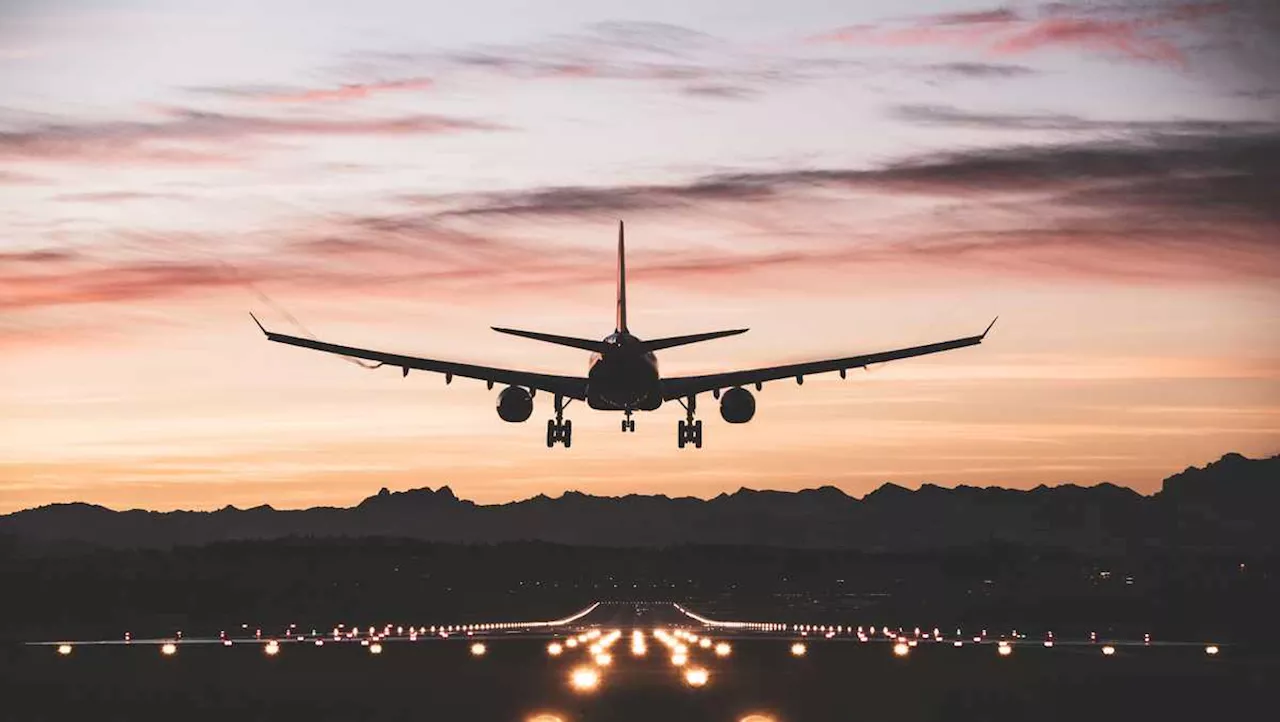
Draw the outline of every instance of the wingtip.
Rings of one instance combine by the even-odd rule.
[[[253,313],[249,311],[249,314],[257,326],[263,333],[265,335],[269,335],[269,333]]]
[[[995,324],[998,319],[997,315],[979,337],[984,339],[989,332]]]

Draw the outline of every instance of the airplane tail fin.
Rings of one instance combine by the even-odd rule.
[[[620,332],[627,332],[626,291],[625,251],[624,238],[624,225],[620,219],[618,230],[617,269],[616,330]]]
[[[607,345],[600,341],[589,339],[556,335],[530,331],[497,327],[490,327],[495,331],[502,333],[554,344],[602,353],[607,349]]]
[[[734,329],[728,330],[711,332],[680,336],[669,337],[650,340],[644,342],[645,347],[650,351],[656,351],[668,348],[702,342],[744,333],[749,329]]]

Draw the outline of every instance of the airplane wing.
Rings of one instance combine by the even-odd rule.
[[[411,368],[445,374],[448,381],[453,375],[482,380],[486,382],[525,387],[561,395],[567,398],[582,400],[586,398],[587,378],[562,376],[496,368],[403,355],[340,345],[268,331],[254,316],[254,321],[270,341],[376,362],[380,365],[400,367],[405,376]]]
[[[663,379],[663,400],[673,400],[704,392],[753,384],[758,386],[767,381],[789,378],[796,378],[799,382],[806,375],[864,367],[872,364],[931,354],[980,344],[994,324],[995,320],[979,335],[919,346],[857,356],[714,374]]]

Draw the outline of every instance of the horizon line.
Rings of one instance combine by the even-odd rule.
[[[1052,484],[1040,483],[1034,487],[1023,489],[992,485],[986,486],[959,484],[948,486],[931,482],[920,482],[919,486],[909,487],[888,480],[860,497],[851,495],[835,485],[829,484],[793,490],[769,489],[754,489],[743,485],[733,492],[722,491],[713,496],[705,497],[691,495],[675,496],[660,493],[648,494],[635,492],[619,495],[598,495],[567,488],[556,497],[541,492],[532,496],[492,503],[480,503],[457,496],[447,483],[434,489],[430,486],[412,487],[397,492],[382,486],[377,493],[362,498],[350,506],[319,505],[315,506],[278,508],[268,503],[243,507],[231,504],[209,509],[150,509],[138,507],[119,509],[87,501],[54,502],[0,513],[0,518],[53,507],[76,506],[94,507],[117,513],[139,512],[156,513],[214,513],[227,510],[246,511],[265,508],[273,511],[348,510],[355,509],[367,501],[380,497],[425,492],[436,494],[447,491],[457,502],[466,503],[478,508],[490,508],[524,503],[538,499],[559,500],[571,495],[600,499],[624,499],[632,497],[661,498],[673,501],[690,500],[706,502],[743,493],[797,494],[834,490],[847,498],[861,502],[886,488],[897,488],[914,494],[927,487],[951,490],[964,489],[978,489],[1013,492],[1025,494],[1044,489],[1071,488],[1091,489],[1102,487],[1125,489],[1142,498],[1154,498],[1163,492],[1163,482],[1179,474],[1194,470],[1202,471],[1229,458],[1238,457],[1247,461],[1266,461],[1280,459],[1280,453],[1258,457],[1249,457],[1237,452],[1227,452],[1215,460],[1207,462],[1204,467],[1190,466],[1163,478],[1161,487],[1147,495],[1130,486],[1108,481],[1097,481],[1091,484],[1068,482]]]

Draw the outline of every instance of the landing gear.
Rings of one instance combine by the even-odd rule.
[[[546,441],[548,449],[552,447],[558,442],[562,442],[566,449],[571,446],[572,422],[563,418],[563,411],[567,404],[559,394],[555,396],[555,406],[556,418],[547,421],[547,434]]]
[[[687,443],[692,443],[695,448],[702,448],[702,421],[694,418],[696,407],[696,397],[690,396],[686,402],[681,402],[687,413],[687,419],[678,422],[678,448],[685,448]]]
[[[625,417],[621,423],[621,429],[623,433],[630,432],[635,433],[635,421],[631,418],[633,411],[630,409],[625,409]]]

